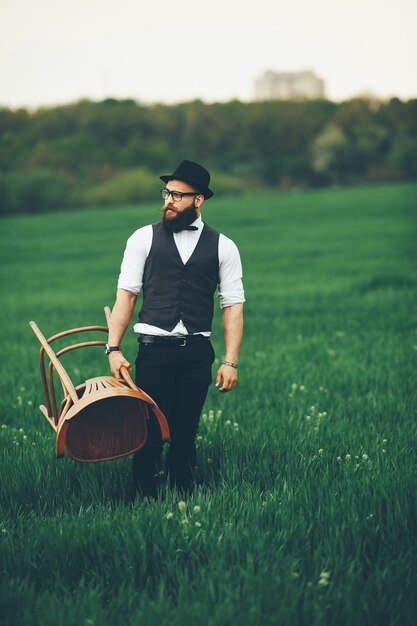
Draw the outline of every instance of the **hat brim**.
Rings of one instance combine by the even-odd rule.
[[[198,189],[206,200],[210,198],[215,194],[212,190],[207,187],[202,187],[198,182],[193,180],[189,178],[184,178],[180,176],[165,175],[159,177],[162,181],[166,183],[172,180],[180,180],[184,182],[188,183],[198,188]]]

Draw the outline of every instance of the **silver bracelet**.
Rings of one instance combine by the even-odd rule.
[[[221,363],[232,367],[236,369],[238,368],[238,363],[230,362],[232,361],[222,360]]]

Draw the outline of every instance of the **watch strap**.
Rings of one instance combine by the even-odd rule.
[[[107,355],[111,352],[121,351],[119,350],[121,350],[120,346],[111,346],[107,344],[105,346],[105,352]]]

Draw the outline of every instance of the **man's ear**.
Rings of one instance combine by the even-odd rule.
[[[200,208],[204,200],[204,196],[202,194],[195,197],[195,206],[198,208]]]

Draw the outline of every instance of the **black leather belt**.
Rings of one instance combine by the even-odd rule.
[[[161,336],[141,334],[138,339],[138,343],[151,344],[159,344],[169,346],[181,346],[181,347],[193,342],[205,340],[206,342],[210,338],[201,334],[190,335],[176,336]]]

